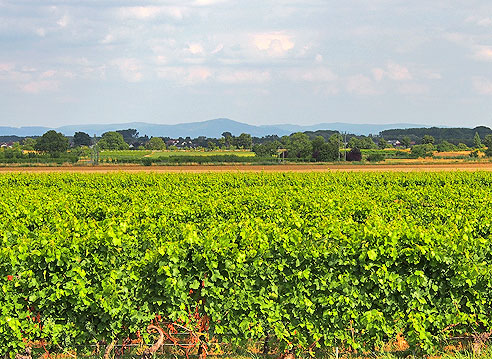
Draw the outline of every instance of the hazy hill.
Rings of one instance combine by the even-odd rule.
[[[228,119],[216,119],[200,122],[184,123],[172,125],[156,124],[141,122],[137,122],[113,124],[95,124],[73,125],[62,126],[57,128],[41,127],[10,127],[0,126],[0,136],[39,136],[51,129],[53,129],[66,135],[71,136],[77,131],[82,131],[92,135],[100,135],[105,132],[131,128],[137,129],[141,135],[156,136],[165,136],[174,138],[179,137],[188,137],[195,138],[199,136],[214,137],[220,137],[222,133],[226,131],[230,132],[234,135],[238,135],[242,133],[248,133],[253,136],[260,137],[268,135],[288,135],[294,132],[298,132],[322,130],[329,130],[344,131],[355,134],[361,135],[376,134],[387,129],[424,127],[422,125],[399,123],[382,125],[372,124],[324,123],[306,126],[285,124],[257,126],[239,122]]]

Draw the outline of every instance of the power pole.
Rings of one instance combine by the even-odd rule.
[[[99,161],[99,147],[97,143],[97,138],[95,134],[94,133],[94,138],[93,143],[91,161],[92,159],[92,165],[94,166],[98,165]]]
[[[344,160],[346,163],[347,159],[347,132],[344,132]]]

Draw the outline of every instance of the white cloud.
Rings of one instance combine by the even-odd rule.
[[[323,56],[321,54],[317,54],[315,57],[315,62],[320,63],[324,62],[323,61]]]
[[[173,18],[179,20],[183,19],[186,11],[184,7],[174,6],[133,6],[131,7],[123,7],[118,9],[118,15],[124,19],[129,18],[133,18],[141,20],[153,19],[160,16],[165,16]]]
[[[39,77],[42,79],[44,79],[51,78],[55,76],[57,72],[54,70],[49,70],[47,71],[43,71],[45,72],[41,73]]]
[[[329,69],[325,67],[312,68],[314,69],[303,70],[299,75],[299,79],[303,81],[312,82],[332,82],[337,80],[337,76]]]
[[[204,53],[204,49],[202,45],[198,43],[192,43],[188,45],[188,49],[187,50],[193,55],[200,55]]]
[[[224,49],[224,45],[222,44],[218,44],[220,45],[217,45],[215,49],[211,52],[211,54],[215,54],[219,53]]]
[[[111,34],[107,34],[101,41],[102,44],[109,44],[113,42],[114,40],[114,35],[110,33]]]
[[[217,81],[224,83],[231,84],[254,83],[263,83],[267,82],[271,80],[271,75],[269,71],[249,70],[226,70],[218,73],[216,77]]]
[[[14,69],[14,65],[11,63],[0,63],[0,72],[6,72],[10,71]]]
[[[36,30],[35,28],[35,32],[38,36],[42,37],[45,37],[46,33],[46,30],[43,28],[37,28]]]
[[[484,27],[488,27],[492,26],[492,17],[483,17],[475,16],[471,16],[466,19],[467,24],[468,23],[471,23],[477,26]]]
[[[351,76],[347,78],[345,87],[348,93],[358,95],[376,95],[380,93],[376,88],[371,78],[361,74],[357,75]]]
[[[157,70],[157,74],[159,78],[171,81],[181,86],[194,85],[205,81],[212,76],[212,72],[209,68],[196,66],[194,67],[171,66],[167,67],[162,67]]]
[[[60,18],[57,22],[57,23],[61,28],[65,28],[69,23],[69,17],[66,15],[64,15],[64,16]]]
[[[411,80],[412,76],[410,72],[407,67],[394,63],[388,63],[385,69],[380,68],[376,68],[372,69],[372,73],[375,80],[379,82],[386,78],[396,81],[402,81]]]
[[[294,49],[295,43],[292,37],[284,32],[271,32],[267,33],[259,33],[253,35],[253,44],[257,49],[266,53],[270,56],[275,57],[284,56],[289,50]]]
[[[50,91],[54,91],[58,90],[59,86],[59,82],[58,81],[50,80],[42,80],[38,81],[32,81],[25,84],[20,85],[19,87],[23,92],[31,94],[37,94],[43,92]]]
[[[475,49],[474,54],[474,58],[481,61],[492,61],[492,47],[490,46],[476,46]]]
[[[198,6],[208,6],[217,4],[227,2],[227,0],[196,0],[191,4]]]
[[[485,95],[492,95],[492,80],[481,77],[474,77],[472,80],[474,89],[478,94]]]
[[[424,95],[429,93],[430,91],[429,87],[427,85],[419,83],[412,82],[410,83],[404,83],[398,86],[398,92],[405,95]]]
[[[141,67],[137,59],[133,58],[120,58],[112,61],[111,64],[117,67],[125,80],[129,82],[140,82],[143,78],[143,74],[141,71]]]

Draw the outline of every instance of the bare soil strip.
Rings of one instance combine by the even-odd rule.
[[[110,165],[88,166],[57,166],[17,167],[13,166],[9,167],[0,167],[0,173],[14,173],[18,172],[37,173],[67,172],[82,173],[93,173],[126,172],[134,173],[143,172],[168,173],[196,173],[219,172],[331,172],[407,172],[422,171],[427,172],[450,171],[492,171],[492,163],[484,163],[411,164],[380,164],[354,165],[346,164],[312,165],[308,164],[268,165],[195,165],[173,166],[152,166],[130,165]]]

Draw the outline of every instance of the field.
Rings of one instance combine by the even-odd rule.
[[[127,150],[115,151],[105,150],[100,152],[100,159],[103,160],[113,159],[117,160],[126,159],[133,159],[154,158],[174,156],[213,156],[234,155],[244,157],[252,157],[256,155],[250,151],[198,151],[176,150],[171,151],[167,150],[160,151],[144,150]]]
[[[171,336],[178,330],[186,332],[194,354],[201,348],[213,354],[214,342],[242,344],[270,339],[273,350],[293,349],[299,354],[341,348],[347,352],[358,350],[376,351],[390,347],[399,336],[405,338],[405,350],[421,353],[436,353],[450,337],[466,337],[480,346],[478,334],[492,331],[492,249],[490,245],[492,209],[492,173],[342,173],[76,174],[5,174],[0,176],[0,344],[0,355],[20,353],[26,345],[41,351],[74,353],[100,341],[123,343],[152,343],[146,328],[151,323],[164,327]]]
[[[180,164],[172,165],[157,165],[147,166],[131,164],[118,165],[104,164],[96,166],[74,166],[70,165],[62,166],[18,166],[0,167],[0,173],[11,173],[15,172],[38,173],[64,172],[75,173],[97,173],[120,172],[137,173],[141,172],[150,173],[179,173],[240,172],[434,172],[465,171],[469,172],[482,171],[492,171],[492,162],[486,161],[463,162],[455,161],[413,160],[400,160],[396,162],[387,162],[374,164],[346,163],[334,163],[328,164],[324,163],[314,164],[275,164],[261,165],[239,164],[226,164],[184,165]]]

